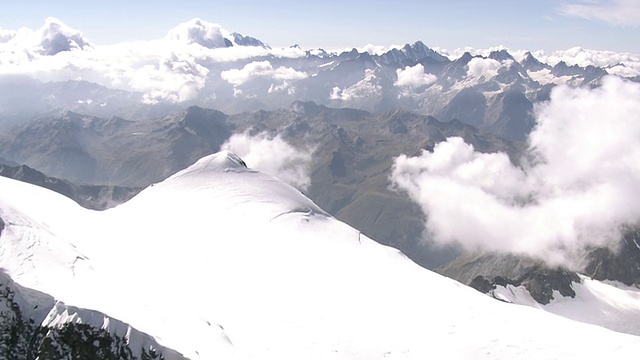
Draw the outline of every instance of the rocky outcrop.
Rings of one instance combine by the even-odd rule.
[[[180,360],[185,359],[182,355],[157,343],[153,337],[139,331],[120,321],[100,312],[70,307],[46,294],[20,286],[14,282],[5,273],[0,273],[0,359],[16,360],[39,359],[45,360],[70,359],[137,360],[167,359]]]

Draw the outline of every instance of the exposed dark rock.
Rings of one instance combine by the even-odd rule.
[[[494,285],[481,275],[478,275],[473,279],[469,285],[471,287],[479,291],[479,292],[487,294],[488,293],[492,290],[495,289],[495,285]]]
[[[572,287],[571,283],[580,283],[580,279],[576,273],[563,269],[551,269],[543,265],[540,265],[532,268],[520,278],[514,281],[514,286],[524,286],[529,292],[532,297],[540,304],[548,304],[553,298],[553,291],[558,290],[563,297],[575,297],[575,292]]]
[[[443,267],[438,269],[440,273],[467,284],[484,293],[489,293],[498,286],[506,287],[508,285],[525,287],[533,298],[541,304],[548,304],[553,298],[553,293],[555,289],[564,297],[575,297],[575,293],[572,287],[572,283],[580,283],[580,278],[576,273],[560,268],[550,268],[539,261],[511,255],[485,254],[483,255],[464,255]]]
[[[617,253],[607,248],[592,249],[587,256],[588,264],[585,268],[585,275],[589,276],[597,280],[612,280],[619,281],[627,285],[640,284],[640,229],[630,229],[624,235]]]

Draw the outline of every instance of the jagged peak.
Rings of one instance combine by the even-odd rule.
[[[499,61],[506,61],[508,60],[515,61],[515,60],[511,54],[505,49],[500,49],[502,50],[497,50],[491,51],[491,52],[488,57],[488,58],[493,59]]]

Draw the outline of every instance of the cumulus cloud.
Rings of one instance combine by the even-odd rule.
[[[424,72],[424,67],[422,64],[418,64],[412,67],[408,66],[403,69],[397,69],[396,72],[397,76],[397,80],[394,85],[401,87],[408,87],[417,88],[422,86],[431,85],[437,81],[437,77],[432,74]]]
[[[181,42],[187,44],[198,44],[204,47],[212,49],[233,46],[229,32],[225,30],[218,24],[207,22],[196,18],[187,22],[180,24],[168,32],[166,39]]]
[[[45,20],[44,25],[38,29],[34,30],[23,28],[18,31],[14,31],[0,30],[0,44],[3,44],[2,52],[22,55],[23,59],[28,59],[38,55],[47,56],[51,56],[63,52],[82,50],[93,49],[93,45],[85,38],[81,32],[66,25],[56,18],[50,17]]]
[[[574,0],[559,7],[558,11],[561,15],[605,22],[615,26],[623,26],[636,27],[640,26],[640,3],[636,0],[606,0],[576,1]]]
[[[479,77],[483,76],[488,77],[492,77],[496,76],[498,71],[502,66],[502,65],[499,61],[492,59],[476,57],[469,61],[468,66],[467,64],[468,69],[467,74],[471,77]]]
[[[640,219],[640,203],[636,201],[640,191],[640,85],[610,76],[604,78],[601,88],[588,89],[559,86],[552,91],[551,100],[536,110],[537,124],[530,136],[528,152],[520,167],[513,166],[505,153],[482,154],[459,138],[450,138],[436,146],[433,152],[423,151],[419,156],[411,157],[403,155],[395,159],[391,179],[394,186],[407,192],[427,216],[427,230],[435,241],[444,244],[460,244],[471,250],[484,250],[525,254],[558,265],[578,266],[581,253],[588,246],[616,246],[620,239],[620,232],[623,227],[637,225]]]
[[[38,30],[34,35],[39,36],[40,53],[44,55],[54,55],[63,51],[80,50],[94,47],[84,38],[82,33],[67,26],[57,19],[53,18],[47,18],[45,21],[45,25]]]
[[[247,133],[235,134],[223,145],[220,149],[233,151],[241,157],[249,167],[277,177],[283,181],[303,191],[307,189],[311,182],[309,174],[312,156],[312,151],[305,149],[296,149],[279,136],[271,137],[266,133],[262,133],[252,136]]]
[[[288,67],[278,67],[275,70],[269,61],[255,61],[246,65],[241,69],[234,69],[223,71],[220,75],[222,79],[234,85],[241,85],[253,79],[261,77],[269,77],[278,80],[298,80],[306,78],[307,74]]]
[[[0,29],[0,75],[26,75],[45,81],[85,80],[115,89],[142,92],[146,102],[153,103],[162,101],[177,102],[191,101],[198,97],[208,79],[228,62],[233,62],[254,57],[271,56],[279,58],[295,58],[307,56],[304,51],[296,48],[272,49],[259,46],[238,46],[214,48],[209,47],[221,44],[219,35],[225,37],[228,32],[217,25],[196,19],[176,27],[163,39],[125,43],[107,46],[94,46],[78,31],[71,28],[54,18],[48,18],[41,28],[34,30],[23,28],[16,31]],[[273,88],[284,89],[284,80],[290,83],[295,79],[306,77],[305,73],[286,68],[269,69],[268,74],[283,84],[275,84]],[[286,91],[294,91],[288,86]]]

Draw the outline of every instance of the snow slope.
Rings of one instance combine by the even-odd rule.
[[[627,286],[621,283],[608,281],[604,282],[591,279],[580,274],[581,283],[574,283],[572,286],[577,295],[573,298],[564,297],[557,291],[553,293],[554,298],[548,305],[542,305],[537,303],[523,286],[515,287],[509,284],[507,287],[499,286],[491,292],[492,296],[501,300],[516,304],[526,305],[541,309],[574,320],[605,327],[612,330],[640,336],[640,289],[634,286]]]
[[[569,320],[534,308],[498,302],[463,285],[419,267],[396,250],[379,245],[357,231],[331,217],[296,190],[273,177],[246,168],[237,156],[224,151],[204,158],[161,183],[149,187],[127,203],[103,212],[86,211],[71,201],[43,189],[0,177],[0,216],[7,225],[0,236],[0,265],[14,281],[77,307],[99,310],[155,337],[156,341],[193,359],[427,359],[582,359],[601,358],[636,359],[640,348],[640,338]]]

